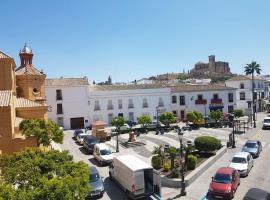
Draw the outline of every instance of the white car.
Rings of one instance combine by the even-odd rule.
[[[269,129],[270,127],[270,117],[268,116],[269,117],[265,117],[263,121],[263,124],[262,129]]]
[[[249,173],[254,164],[254,161],[250,153],[246,152],[240,152],[236,154],[235,154],[232,159],[230,165],[229,163],[229,167],[235,168],[239,172],[241,176],[248,176]]]
[[[85,136],[90,134],[84,133],[80,133],[76,136],[78,137],[76,138],[78,143],[81,145],[83,145],[83,141]]]
[[[113,159],[113,155],[109,147],[104,143],[97,143],[99,144],[95,144],[93,152],[94,159],[95,158],[101,165],[105,164],[109,164],[111,163]]]

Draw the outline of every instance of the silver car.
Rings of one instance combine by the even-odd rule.
[[[89,182],[91,189],[91,190],[88,195],[88,196],[87,200],[88,198],[97,197],[102,197],[104,193],[104,185],[99,173],[97,169],[95,168],[97,167],[91,166],[90,169],[90,173]]]
[[[236,154],[235,154],[232,159],[230,165],[229,163],[229,167],[231,167],[235,169],[239,172],[241,176],[248,176],[249,173],[254,164],[254,162],[252,156],[251,157],[250,153],[244,152],[240,152]]]
[[[242,149],[243,152],[247,152],[251,154],[253,158],[256,157],[258,157],[260,154],[262,150],[262,145],[260,141],[256,140],[248,140],[245,144]]]

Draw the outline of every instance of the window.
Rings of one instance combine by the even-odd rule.
[[[234,109],[234,106],[233,105],[229,105],[228,108],[228,113],[232,113]]]
[[[256,100],[257,98],[257,92],[254,92],[253,98]]]
[[[198,95],[197,98],[199,100],[203,100],[203,95]]]
[[[180,96],[179,100],[181,101],[179,102],[181,106],[182,105],[185,105],[185,96]]]
[[[142,107],[144,108],[148,108],[148,106],[147,99],[145,98],[143,98],[143,102]]]
[[[176,118],[177,115],[177,112],[178,111],[174,110],[172,112]]]
[[[172,96],[172,102],[173,104],[177,103],[177,98],[174,94],[174,96]]]
[[[233,102],[233,93],[228,93],[228,100],[229,102]]]
[[[108,100],[107,110],[113,110],[113,107],[112,100]]]
[[[180,111],[180,116],[182,120],[185,118],[185,111],[183,110]]]
[[[96,111],[100,110],[100,107],[99,102],[100,101],[96,100],[94,106],[94,111]]]
[[[134,121],[134,113],[133,112],[129,112],[129,117],[127,118],[131,121]]]
[[[218,99],[218,94],[213,94],[213,99]]]
[[[122,99],[118,99],[118,109],[122,109]]]
[[[63,117],[57,117],[57,124],[61,127],[63,127]]]
[[[118,113],[118,117],[123,117],[123,113]]]
[[[258,83],[258,87],[259,89],[261,85],[259,84],[261,83]]]
[[[56,100],[62,100],[62,90],[58,89],[57,91],[56,89]]]
[[[131,109],[129,108],[134,108],[133,99],[129,99],[128,108]]]
[[[244,83],[240,83],[240,89],[244,89]]]
[[[261,98],[264,99],[264,92],[261,92]]]
[[[111,124],[112,118],[113,120],[113,115],[114,114],[110,113],[108,115],[108,124]]]
[[[63,109],[62,104],[57,104],[57,114],[63,114]]]
[[[160,107],[164,107],[164,103],[162,97],[159,97],[158,107],[159,106]]]
[[[240,100],[245,100],[245,92],[240,92]]]

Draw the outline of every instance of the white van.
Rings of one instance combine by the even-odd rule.
[[[153,167],[136,157],[132,155],[122,155],[113,158],[113,161],[109,169],[109,174],[110,178],[120,185],[122,189],[126,192],[130,199],[134,199],[151,196],[154,192]]]
[[[94,159],[95,158],[101,165],[105,164],[109,164],[111,163],[113,159],[113,155],[109,147],[104,143],[97,143],[99,144],[95,144],[93,152]]]

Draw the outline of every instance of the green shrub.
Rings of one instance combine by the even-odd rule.
[[[198,160],[196,156],[192,155],[188,155],[187,165],[187,169],[190,170],[192,170],[196,168],[197,160]]]
[[[216,139],[215,137],[209,136],[200,136],[202,137],[197,137],[194,142],[195,143],[195,147],[198,151],[203,152],[212,152],[221,148],[221,144],[220,140]]]
[[[160,169],[162,165],[162,160],[160,156],[158,155],[156,155],[152,157],[151,162],[154,169]]]
[[[170,170],[171,166],[172,165],[168,162],[167,162],[163,164],[163,168],[165,172],[168,172]]]

